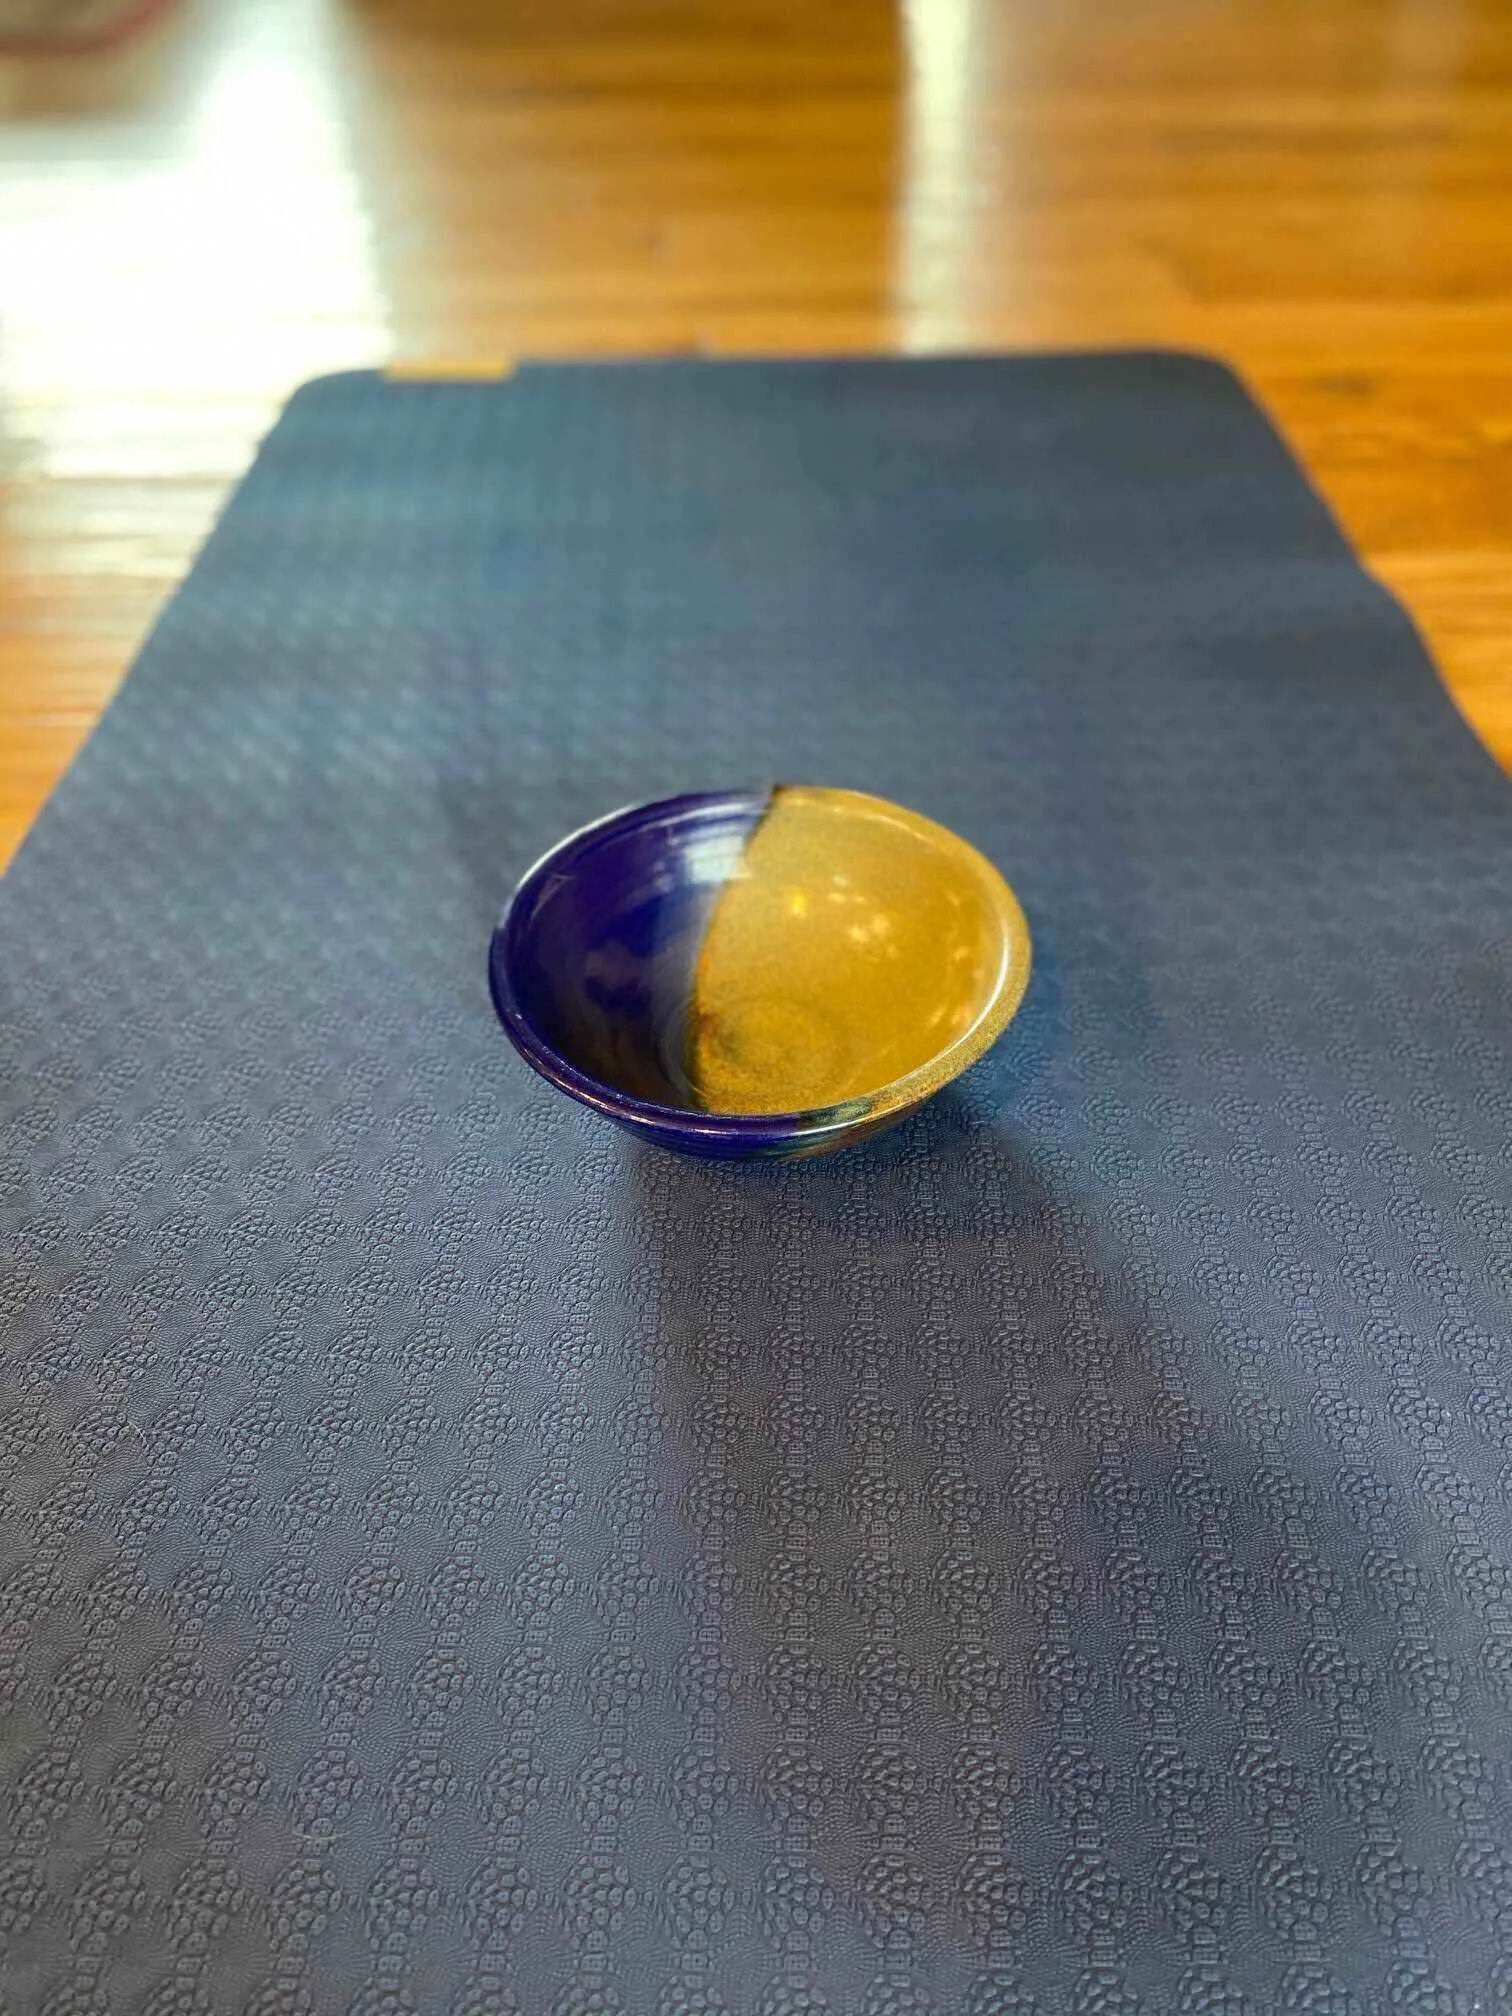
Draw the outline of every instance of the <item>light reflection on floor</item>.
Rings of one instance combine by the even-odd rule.
[[[109,478],[219,473],[227,457],[239,459],[264,423],[266,402],[303,375],[387,355],[389,320],[373,259],[370,225],[349,156],[331,74],[340,49],[329,0],[243,8],[219,40],[204,34],[204,65],[176,116],[153,123],[150,146],[133,145],[131,108],[117,115],[114,152],[92,145],[71,155],[54,121],[10,124],[1,144],[10,169],[0,186],[0,274],[4,274],[0,396],[15,470],[53,477]],[[192,410],[192,430],[175,424],[175,411]]]

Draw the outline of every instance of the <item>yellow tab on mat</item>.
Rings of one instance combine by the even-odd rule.
[[[442,381],[460,379],[504,380],[510,377],[516,369],[516,360],[508,358],[472,359],[431,359],[399,360],[385,367],[383,376],[392,381]]]

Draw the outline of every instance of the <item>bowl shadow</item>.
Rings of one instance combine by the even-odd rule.
[[[969,1076],[896,1130],[836,1158],[793,1166],[701,1165],[643,1151],[633,1166],[634,1214],[644,1233],[654,1389],[680,1538],[682,1598],[695,1623],[689,1694],[709,1701],[708,1737],[741,1793],[719,1852],[728,1871],[765,1901],[769,1938],[793,1933],[794,1905],[770,1897],[775,1877],[824,1898],[825,1989],[857,1997],[877,1971],[910,1976],[947,2001],[985,1973],[1006,1983],[1020,1963],[1094,1969],[1121,1947],[1120,1918],[1138,1910],[1118,1863],[1154,1866],[1171,1845],[1162,1784],[1189,1788],[1187,1823],[1221,1841],[1235,1793],[1223,1733],[1182,1728],[1193,1673],[1214,1656],[1213,1623],[1180,1567],[1192,1534],[1173,1504],[1182,1476],[1223,1477],[1218,1503],[1242,1507],[1229,1544],[1249,1550],[1266,1521],[1242,1489],[1254,1452],[1194,1414],[1176,1368],[1188,1349],[1108,1253],[1086,1212],[1020,1129]]]

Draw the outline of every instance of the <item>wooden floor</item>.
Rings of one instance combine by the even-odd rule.
[[[0,59],[0,856],[3,860],[107,697],[282,398],[303,376],[351,363],[610,351],[775,351],[1178,344],[1224,354],[1264,396],[1372,564],[1414,608],[1462,705],[1494,750],[1512,758],[1512,5],[1494,0],[735,0],[186,0],[126,50],[93,59]]]

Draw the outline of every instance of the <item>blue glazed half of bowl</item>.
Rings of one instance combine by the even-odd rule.
[[[946,828],[864,794],[803,785],[684,795],[620,811],[564,839],[524,876],[491,939],[492,998],[510,1040],[536,1072],[574,1099],[655,1145],[709,1159],[800,1157],[842,1148],[900,1120],[982,1054],[1015,1012],[1027,981],[1031,948],[1021,909],[995,867]]]

